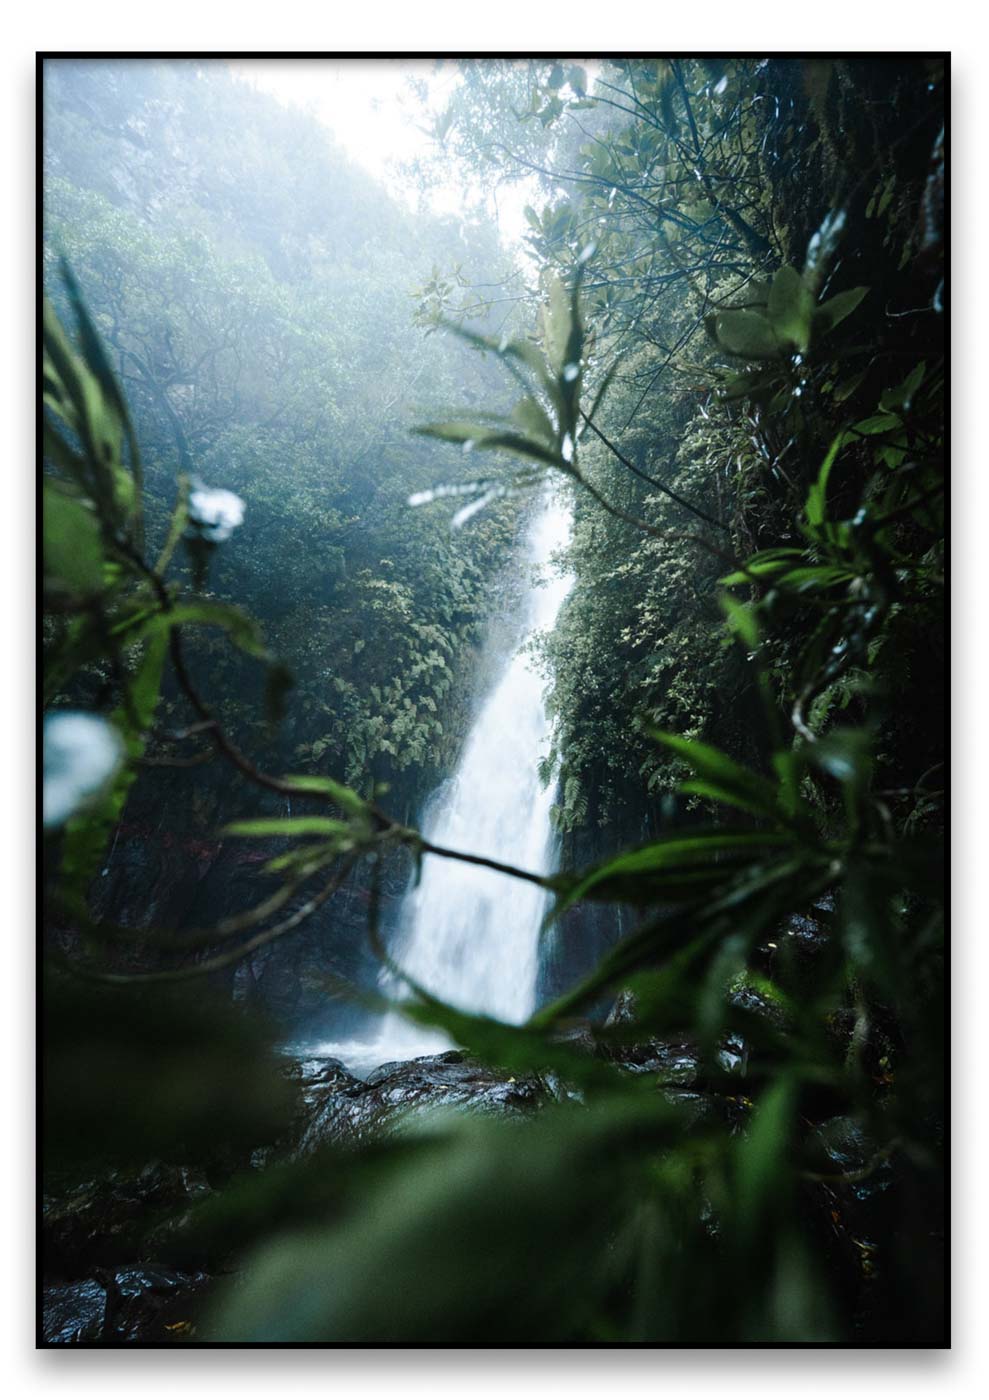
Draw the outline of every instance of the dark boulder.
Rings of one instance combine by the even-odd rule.
[[[93,1278],[45,1288],[42,1301],[42,1339],[46,1345],[76,1345],[102,1341],[107,1298],[106,1289]]]
[[[454,1051],[407,1061],[383,1064],[363,1081],[352,1078],[337,1061],[304,1061],[305,1082],[303,1092],[308,1102],[309,1118],[295,1151],[302,1156],[324,1145],[354,1146],[402,1131],[414,1119],[421,1119],[425,1113],[455,1108],[473,1113],[515,1115],[532,1113],[552,1096],[540,1078],[516,1078],[469,1060],[462,1052]]]
[[[638,1041],[630,1041],[623,1038],[623,1028],[633,1026],[636,1015],[636,1000],[630,989],[623,989],[618,995],[604,1023],[599,1053],[613,1064],[631,1073],[656,1075],[662,1083],[677,1086],[687,1086],[693,1083],[697,1075],[698,1059],[696,1050],[685,1040],[662,1041],[651,1037]]]
[[[117,1271],[98,1270],[94,1277],[45,1287],[42,1303],[42,1340],[45,1346],[155,1344],[168,1344],[183,1341],[195,1336],[195,1322],[187,1314],[195,1312],[208,1279],[203,1273],[192,1274],[149,1268],[134,1268]]]
[[[110,1170],[91,1179],[69,1185],[51,1184],[43,1199],[42,1220],[43,1253],[46,1271],[59,1277],[78,1278],[96,1266],[113,1268],[140,1256],[143,1239],[158,1222],[186,1209],[211,1191],[210,1183],[202,1170],[153,1161],[137,1171]]]

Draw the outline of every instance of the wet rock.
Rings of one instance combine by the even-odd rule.
[[[328,1092],[345,1092],[360,1086],[364,1082],[351,1074],[340,1060],[329,1057],[310,1057],[291,1062],[287,1070],[289,1077],[299,1085],[304,1112],[318,1105],[320,1098]]]
[[[300,1091],[300,1111],[296,1118],[290,1155],[303,1157],[324,1144],[351,1145],[360,1139],[355,1137],[352,1126],[356,1112],[354,1105],[366,1094],[366,1082],[351,1075],[340,1060],[311,1058],[295,1062],[288,1072],[297,1081]],[[255,1154],[251,1164],[258,1165]]]
[[[43,1254],[47,1271],[68,1278],[78,1277],[96,1266],[116,1266],[140,1256],[142,1239],[159,1220],[187,1208],[212,1190],[203,1171],[154,1161],[131,1173],[116,1169],[89,1180],[49,1190],[44,1196],[42,1211]]]
[[[352,1146],[401,1131],[413,1117],[453,1107],[470,1112],[512,1115],[529,1114],[553,1097],[540,1079],[520,1079],[475,1063],[457,1050],[381,1066],[364,1081],[351,1078],[337,1061],[323,1062],[323,1069],[304,1071],[308,1076],[303,1093],[308,1098],[311,1116],[298,1144],[296,1155],[304,1155],[325,1144]]]
[[[590,1055],[594,1055],[597,1050],[597,1042],[590,1020],[582,1019],[553,1034],[552,1038],[556,1043],[564,1044],[572,1049],[585,1052]]]
[[[606,1040],[599,1048],[599,1052],[612,1063],[629,1072],[639,1074],[654,1074],[664,1083],[680,1086],[689,1086],[696,1078],[699,1060],[696,1051],[686,1040],[662,1041],[652,1037],[642,1041],[625,1043],[618,1039]],[[604,1023],[604,1031],[613,1031],[633,1024],[636,1017],[636,1001],[633,993],[625,988],[618,996]]]
[[[78,1282],[49,1287],[44,1290],[42,1304],[42,1336],[46,1345],[77,1345],[99,1341],[102,1337],[107,1295],[103,1286],[94,1279],[88,1279]]]
[[[781,1004],[746,982],[741,980],[730,991],[728,997],[729,1005],[759,1017],[780,1030],[787,1024],[787,1015]]]
[[[373,1103],[367,1123],[368,1130],[391,1130],[397,1115],[408,1109],[459,1107],[473,1112],[507,1114],[528,1114],[545,1102],[547,1094],[537,1078],[519,1079],[470,1060],[458,1050],[439,1055],[381,1067],[367,1080]]]
[[[717,1064],[728,1073],[740,1072],[744,1074],[747,1065],[748,1050],[745,1042],[741,1037],[733,1035],[725,1038],[717,1050],[715,1056]]]
[[[665,1042],[651,1040],[641,1044],[613,1047],[610,1058],[622,1068],[633,1074],[654,1074],[664,1083],[686,1086],[693,1083],[696,1078],[698,1066],[698,1056],[693,1047],[685,1042]]]
[[[197,1295],[209,1286],[208,1274],[190,1271],[205,1260],[176,1248],[196,1203],[213,1189],[205,1172],[155,1161],[132,1173],[115,1169],[82,1183],[58,1183],[44,1201],[44,1258],[49,1281],[43,1299],[43,1337],[47,1346],[169,1344],[194,1336]],[[286,1073],[298,1088],[298,1108],[291,1132],[275,1144],[260,1145],[251,1155],[250,1165],[258,1169],[275,1160],[304,1156],[324,1145],[350,1147],[400,1132],[429,1112],[447,1109],[512,1116],[529,1114],[555,1097],[541,1078],[520,1079],[472,1062],[459,1050],[381,1066],[365,1080],[354,1078],[339,1060],[317,1057],[286,1061]],[[162,1259],[186,1271],[158,1267]]]
[[[316,1056],[296,1057],[287,1051],[284,1073],[296,1089],[296,1106],[289,1129],[276,1140],[260,1145],[250,1152],[247,1165],[254,1169],[259,1170],[281,1159],[295,1155],[300,1143],[307,1135],[314,1121],[331,1112],[338,1098],[359,1094],[363,1089],[363,1081],[351,1075],[342,1062],[330,1057]]]
[[[112,1337],[115,1341],[132,1342],[151,1340],[163,1333],[162,1340],[179,1340],[193,1332],[194,1325],[184,1314],[194,1310],[197,1297],[211,1280],[204,1272],[188,1273],[151,1268],[134,1268],[118,1272],[115,1277],[117,1297],[109,1320]]]
[[[787,936],[796,938],[804,942],[818,942],[825,937],[825,932],[818,920],[802,915],[792,915],[788,920],[783,933]]]
[[[604,1022],[605,1028],[633,1022],[636,1014],[636,999],[631,989],[625,988],[618,995]]]
[[[573,1102],[584,1103],[584,1094],[582,1090],[562,1080],[559,1075],[554,1072],[546,1072],[541,1077],[541,1081],[552,1100],[558,1103]]]
[[[42,1308],[42,1337],[46,1346],[110,1345],[179,1341],[192,1334],[195,1326],[186,1316],[209,1281],[207,1275],[135,1267],[118,1271],[99,1271],[96,1277],[48,1286],[44,1289]]]
[[[855,1119],[847,1116],[838,1116],[821,1123],[813,1130],[811,1147],[816,1149],[826,1171],[838,1178],[845,1178],[844,1187],[857,1201],[866,1201],[889,1188],[893,1180],[893,1168],[889,1159],[877,1153],[876,1144],[868,1139],[861,1126]]]

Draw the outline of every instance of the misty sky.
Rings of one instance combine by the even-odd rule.
[[[331,130],[336,140],[350,155],[397,194],[402,189],[397,166],[436,149],[428,130],[429,121],[442,107],[450,91],[461,81],[455,63],[431,60],[395,60],[262,59],[229,63],[233,70],[283,102],[307,108]],[[485,192],[462,168],[451,166],[449,178],[431,194],[430,201],[437,213],[461,214],[469,205],[485,198],[490,215],[496,218],[505,241],[518,244],[526,228],[523,207],[535,199],[535,180],[501,185],[494,195]],[[411,76],[427,84],[428,96],[424,106],[408,85]]]

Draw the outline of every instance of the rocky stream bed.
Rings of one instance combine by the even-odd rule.
[[[554,1101],[581,1096],[552,1074],[520,1078],[476,1062],[457,1050],[385,1064],[359,1079],[338,1059],[302,1052],[285,1055],[284,1071],[293,1086],[295,1109],[291,1124],[278,1140],[202,1165],[158,1161],[97,1171],[82,1179],[50,1178],[45,1181],[42,1235],[43,1271],[40,1335],[43,1346],[170,1346],[196,1344],[201,1320],[215,1295],[238,1267],[236,1246],[197,1239],[202,1207],[221,1199],[232,1181],[259,1180],[264,1169],[304,1164],[326,1150],[346,1153],[371,1147],[422,1123],[425,1116],[442,1109],[508,1118],[529,1118]],[[743,1131],[751,1103],[745,1096],[746,1047],[740,1040],[725,1040],[719,1054],[721,1070],[739,1078],[737,1094],[711,1090],[699,1077],[697,1053],[688,1042],[599,1043],[588,1024],[568,1033],[571,1049],[607,1059],[625,1073],[652,1077],[658,1090],[704,1112],[727,1115],[732,1131]],[[857,1269],[865,1199],[888,1186],[889,1173],[882,1173],[865,1187],[820,1187],[821,1215],[832,1222],[835,1245]],[[850,1120],[833,1119],[821,1143],[836,1172],[854,1172],[870,1155]],[[749,1009],[772,1018],[775,1009],[745,987],[736,994]],[[616,1002],[605,1024],[613,1027],[630,1016],[625,993]]]
[[[197,1320],[217,1285],[217,1277],[198,1266],[175,1267],[176,1247],[188,1213],[217,1189],[224,1173],[153,1161],[136,1171],[113,1170],[84,1181],[51,1184],[43,1203],[44,1285],[41,1334],[46,1345],[173,1345],[195,1340]],[[532,1116],[544,1105],[573,1093],[553,1075],[520,1079],[469,1060],[461,1051],[452,1051],[402,1062],[384,1064],[360,1080],[338,1060],[317,1055],[286,1059],[286,1073],[298,1088],[297,1112],[288,1135],[251,1152],[248,1170],[297,1161],[326,1147],[359,1148],[404,1130],[424,1113],[447,1109],[507,1117]],[[628,1072],[651,1073],[686,1092],[696,1067],[688,1046],[655,1044],[621,1053]]]
[[[173,1267],[173,1239],[189,1210],[214,1192],[218,1183],[216,1173],[154,1161],[135,1171],[113,1170],[85,1181],[51,1184],[43,1202],[43,1248],[46,1282],[43,1290],[42,1335],[45,1345],[172,1345],[194,1338],[197,1318],[214,1285],[214,1278],[202,1269]],[[519,1080],[469,1061],[458,1051],[383,1065],[363,1080],[352,1076],[340,1061],[321,1057],[287,1059],[286,1071],[298,1088],[298,1111],[289,1136],[252,1152],[249,1167],[259,1170],[276,1162],[297,1160],[326,1146],[358,1147],[395,1132],[415,1114],[444,1107],[505,1116],[532,1114],[555,1094],[549,1080]]]

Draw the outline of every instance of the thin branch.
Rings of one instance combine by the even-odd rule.
[[[557,887],[553,877],[542,876],[498,860],[435,845],[418,836],[416,843],[420,852],[487,868],[537,885],[551,891]]]
[[[142,943],[172,951],[190,951],[224,942],[264,921],[279,911],[299,890],[306,881],[326,865],[324,860],[299,877],[282,885],[265,901],[240,914],[231,916],[212,926],[189,929],[184,931],[143,929],[104,923],[88,928],[87,932],[107,943],[130,944]]]
[[[149,984],[180,981],[209,974],[235,964],[252,952],[290,933],[321,907],[339,887],[348,873],[354,861],[351,857],[319,891],[291,915],[269,929],[260,932],[237,948],[208,960],[181,968],[147,973],[106,973],[84,967],[67,959],[66,965],[71,971],[90,980],[117,985]]]
[[[675,502],[705,522],[728,533],[728,526],[686,500],[664,483],[642,471],[621,452],[615,444],[611,442],[587,414],[580,410],[580,416],[590,429],[618,460],[637,476],[663,493]]]

